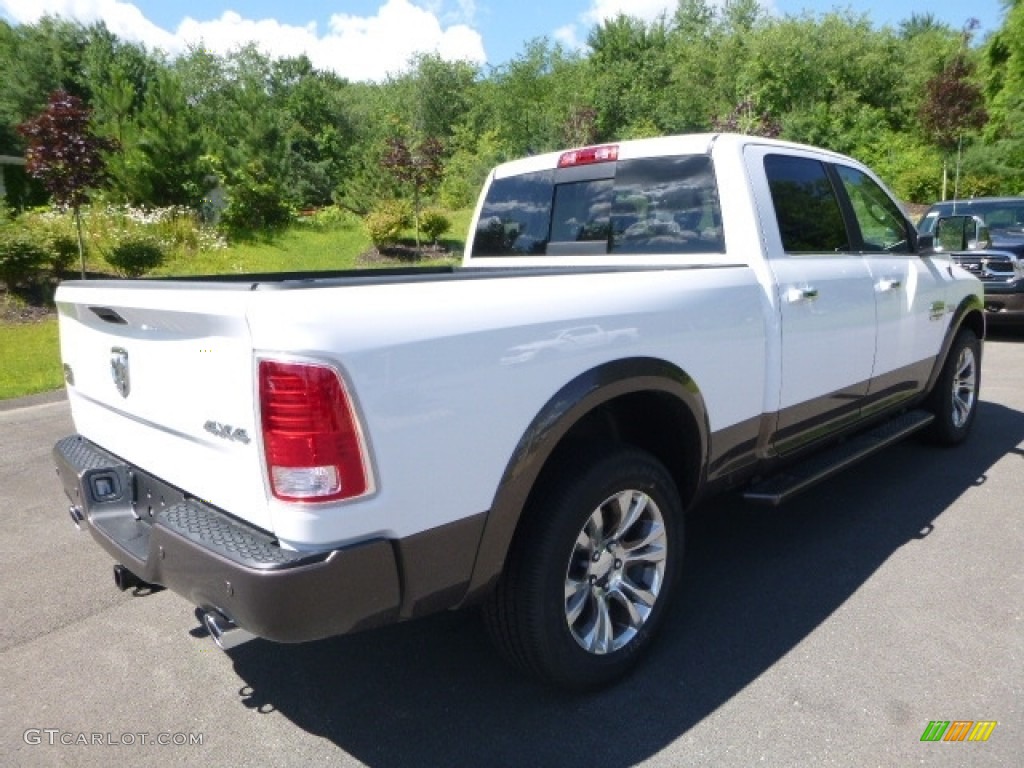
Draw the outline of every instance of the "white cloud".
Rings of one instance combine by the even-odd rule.
[[[316,67],[332,70],[351,80],[381,80],[388,74],[403,70],[412,56],[421,52],[434,52],[448,60],[468,60],[483,64],[486,60],[481,34],[466,23],[442,24],[437,13],[407,0],[386,0],[375,16],[363,17],[337,13],[329,19],[327,32],[321,35],[315,21],[302,26],[284,24],[273,19],[251,20],[229,10],[218,19],[202,21],[186,17],[173,32],[166,31],[147,20],[136,6],[119,0],[0,0],[0,10],[17,23],[33,23],[46,14],[90,23],[101,20],[119,37],[176,55],[191,45],[201,45],[215,53],[224,54],[251,42],[270,55],[277,57],[307,54]],[[474,0],[460,0],[458,17],[469,20],[475,12]]]
[[[640,18],[648,22],[653,21],[663,14],[670,19],[678,6],[677,0],[593,0],[590,9],[583,15],[583,21],[589,25],[598,24],[622,14]]]
[[[8,18],[18,23],[35,23],[46,15],[73,19],[85,24],[103,21],[111,32],[125,39],[144,43],[149,47],[172,51],[177,49],[174,35],[160,28],[145,18],[140,10],[134,5],[116,0],[0,0],[0,8]]]
[[[316,55],[310,52],[310,57],[318,67],[328,68],[353,79],[380,79],[389,73],[402,70],[411,56],[418,52],[436,52],[445,59],[453,60],[466,59],[483,64],[486,58],[480,33],[463,23],[443,28],[436,14],[415,5],[406,0],[387,0],[374,17],[358,17],[345,14],[334,14],[329,21],[329,34],[320,40]],[[355,75],[357,71],[365,73],[359,77]]]
[[[580,28],[588,30],[622,14],[643,19],[649,23],[663,15],[670,19],[678,4],[678,0],[591,0],[591,6],[578,17],[578,23],[561,26],[552,33],[553,38],[570,50],[583,50],[586,46],[586,41],[580,37]]]
[[[556,42],[561,43],[566,49],[579,51],[585,46],[585,42],[580,40],[577,25],[573,24],[569,24],[558,28],[554,31],[553,36]]]

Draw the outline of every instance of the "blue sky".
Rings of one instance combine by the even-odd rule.
[[[648,20],[675,8],[677,0],[278,0],[23,0],[0,0],[0,16],[12,23],[32,23],[45,13],[88,22],[103,20],[118,36],[175,54],[197,43],[223,54],[251,40],[272,55],[308,54],[315,65],[354,80],[379,80],[388,73],[402,70],[409,57],[420,51],[435,51],[450,59],[468,59],[481,64],[498,65],[518,55],[530,39],[542,37],[581,47],[593,25],[622,11]],[[894,25],[916,13],[928,13],[959,29],[970,16],[980,20],[979,39],[998,28],[1005,14],[1000,0],[976,0],[968,4],[951,0],[869,0],[855,4],[824,0],[761,0],[768,11],[777,14],[823,13],[840,7],[868,15],[876,26]]]

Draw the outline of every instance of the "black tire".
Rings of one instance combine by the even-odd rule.
[[[683,517],[677,488],[664,466],[650,454],[633,448],[620,448],[559,465],[534,495],[512,543],[503,575],[483,610],[488,630],[503,655],[516,667],[548,683],[576,690],[591,690],[611,683],[629,671],[648,647],[662,620],[678,579],[682,559]]]
[[[965,328],[959,331],[950,349],[942,370],[929,399],[929,409],[937,416],[928,433],[932,441],[944,445],[954,445],[960,443],[968,436],[977,412],[981,378],[981,343],[972,330]]]

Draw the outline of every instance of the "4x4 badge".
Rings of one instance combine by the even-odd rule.
[[[117,389],[122,396],[126,398],[130,391],[130,377],[128,353],[125,349],[118,347],[113,347],[111,351],[110,366],[112,378]]]

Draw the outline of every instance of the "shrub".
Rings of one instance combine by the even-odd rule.
[[[435,209],[426,210],[421,216],[420,221],[420,228],[424,235],[434,243],[445,233],[451,229],[451,221],[442,211]]]
[[[47,251],[33,238],[25,233],[17,231],[10,226],[0,229],[0,282],[4,283],[12,293],[37,281],[41,270],[47,261]]]
[[[293,212],[284,199],[279,185],[267,177],[263,168],[257,164],[247,169],[239,181],[229,186],[227,192],[227,205],[221,215],[220,225],[233,233],[255,233],[261,230],[281,228],[293,220]]]
[[[164,261],[166,257],[165,251],[158,241],[152,238],[125,239],[105,255],[106,260],[120,274],[127,277],[138,277],[160,266]]]
[[[410,225],[412,216],[409,205],[405,201],[389,200],[380,202],[364,219],[364,226],[374,246],[379,247],[397,242],[403,230]]]
[[[341,229],[351,226],[355,223],[359,223],[356,215],[336,204],[331,204],[311,211],[299,217],[296,222],[303,226],[319,231],[327,231]]]
[[[78,256],[78,242],[72,237],[57,235],[51,239],[49,251],[49,266],[54,276],[59,277],[69,271]]]

